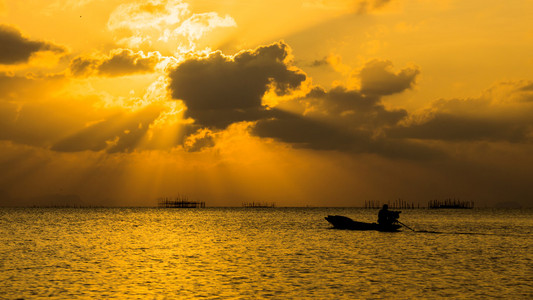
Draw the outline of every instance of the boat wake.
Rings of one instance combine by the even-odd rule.
[[[472,232],[448,232],[436,231],[420,230],[416,230],[415,233],[422,233],[439,234],[458,235],[497,235],[499,234],[490,233]]]

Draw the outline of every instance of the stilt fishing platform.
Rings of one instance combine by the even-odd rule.
[[[205,206],[205,202],[193,201],[189,201],[188,197],[186,196],[179,196],[175,198],[162,197],[158,199],[158,205],[159,207],[168,208],[204,208]]]
[[[275,207],[275,203],[274,202],[270,203],[252,202],[244,202],[243,204],[242,202],[242,207],[249,208],[273,208]]]
[[[447,198],[449,199],[441,200],[432,200],[428,202],[428,208],[433,209],[471,209],[475,206],[473,201],[462,201],[458,199],[453,198]]]
[[[398,199],[393,201],[382,203],[384,204],[388,204],[390,210],[391,209],[411,209],[420,208],[420,203],[408,202],[402,199]],[[378,201],[368,200],[370,201],[365,201],[365,203],[364,208],[369,209],[378,209],[382,208],[382,204]]]

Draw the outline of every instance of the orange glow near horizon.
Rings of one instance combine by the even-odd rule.
[[[359,206],[367,200],[410,199],[415,202],[454,196],[491,205],[512,200],[528,207],[533,193],[529,184],[533,133],[533,21],[527,14],[533,7],[529,1],[446,1],[406,0],[384,1],[311,0],[283,1],[223,1],[171,0],[129,1],[72,0],[30,1],[4,0],[0,2],[0,164],[0,205],[51,205],[51,195],[75,195],[82,205],[152,206],[157,197],[184,194],[214,206],[234,206],[253,201],[276,202],[278,206]]]

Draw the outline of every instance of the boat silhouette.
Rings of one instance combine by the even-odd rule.
[[[334,229],[358,230],[363,231],[374,230],[386,232],[395,232],[399,230],[402,226],[398,224],[383,225],[376,223],[371,223],[355,221],[350,218],[345,216],[335,215],[328,215],[325,219],[332,224]]]

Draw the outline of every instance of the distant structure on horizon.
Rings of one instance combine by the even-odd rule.
[[[189,201],[188,197],[186,196],[179,196],[179,195],[174,199],[166,197],[162,197],[158,199],[158,205],[159,207],[168,208],[204,208],[205,206],[205,202],[193,201]]]
[[[252,202],[243,202],[242,205],[242,207],[249,208],[271,208],[275,207],[275,203],[274,202],[270,203]]]
[[[459,199],[451,198],[447,198],[449,199],[441,200],[432,200],[428,202],[428,208],[431,209],[471,209],[475,206],[473,201],[460,201]]]
[[[418,202],[415,206],[415,203],[406,201],[401,199],[397,199],[388,203],[382,203],[384,204],[388,204],[389,209],[411,209],[420,208],[420,204]],[[369,209],[378,209],[382,208],[382,204],[378,201],[368,200],[370,201],[365,201],[365,205],[364,208]]]

